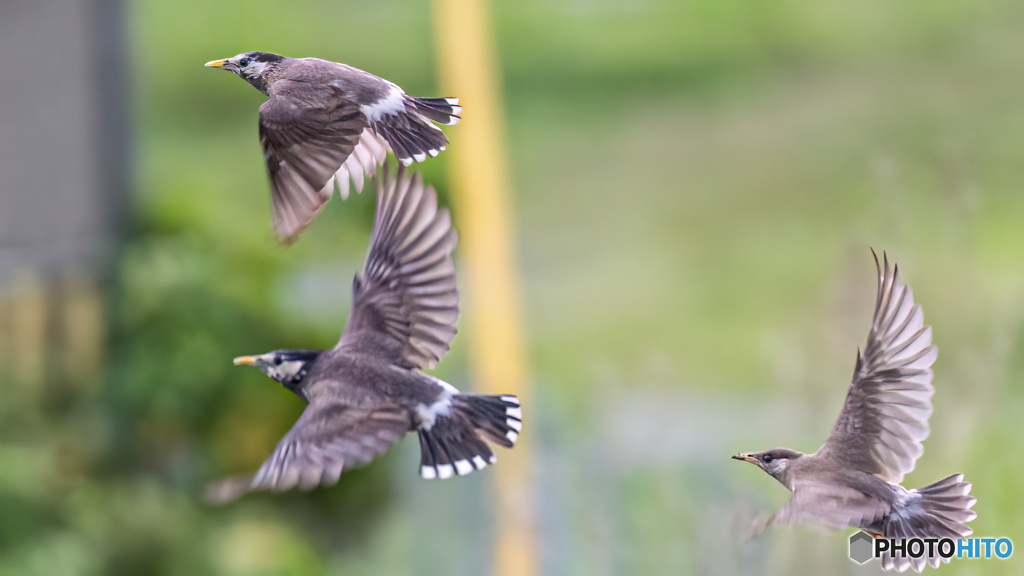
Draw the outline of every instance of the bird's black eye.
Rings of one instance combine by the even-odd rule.
[[[249,65],[250,61],[248,58],[241,58],[238,63],[241,68],[245,68]]]
[[[274,360],[274,364],[276,365],[280,365],[282,363],[283,359],[279,356],[275,356]]]
[[[761,459],[762,459],[762,462],[766,463],[770,463],[773,459],[773,457],[769,454],[764,454]]]

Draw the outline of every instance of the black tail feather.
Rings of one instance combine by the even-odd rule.
[[[450,413],[437,417],[430,429],[419,429],[421,449],[421,476],[428,479],[439,478],[444,479],[457,475],[464,475],[494,463],[497,458],[484,439],[506,447],[512,447],[521,429],[521,413],[518,400],[514,395],[495,396],[458,394],[452,397]]]
[[[518,398],[510,395],[497,395],[493,396],[477,395],[458,395],[454,400],[466,406],[466,412],[475,428],[486,436],[488,440],[508,448],[512,447],[516,441],[521,430],[522,415]]]
[[[394,130],[392,124],[380,122],[372,125],[372,129],[385,140],[395,154],[399,159],[410,158],[411,154],[405,146],[405,139],[400,137],[398,131]]]
[[[453,125],[458,123],[461,118],[459,115],[462,109],[457,98],[423,98],[406,96],[406,103],[415,109],[419,114],[432,121],[445,125]]]
[[[384,139],[401,162],[406,165],[436,156],[447,147],[448,139],[440,129],[431,122],[450,125],[458,122],[460,109],[457,98],[418,98],[405,95],[405,110],[387,114],[371,123],[371,129]]]
[[[387,117],[387,122],[375,122],[371,124],[372,129],[386,141],[402,164],[407,165],[436,156],[447,147],[448,141],[444,133],[426,120],[406,114]]]

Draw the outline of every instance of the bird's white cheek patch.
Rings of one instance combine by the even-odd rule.
[[[270,376],[279,380],[286,380],[295,376],[301,369],[304,363],[300,361],[287,361],[277,365],[273,365],[269,368]]]

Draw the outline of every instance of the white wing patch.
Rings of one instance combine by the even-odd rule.
[[[361,134],[357,146],[338,170],[332,180],[328,182],[328,198],[333,191],[335,180],[338,185],[339,193],[342,199],[347,199],[350,193],[350,183],[354,185],[356,192],[362,192],[365,182],[376,174],[377,167],[383,164],[390,149],[386,141],[369,128],[365,128]]]
[[[397,114],[406,111],[404,92],[398,85],[391,84],[391,89],[387,96],[371,104],[360,106],[360,110],[370,122],[380,121],[384,116]]]
[[[429,405],[423,404],[415,406],[415,411],[419,421],[419,428],[425,431],[430,431],[438,417],[446,416],[450,413],[451,407],[451,402],[449,394],[445,394],[442,398]]]
[[[431,404],[421,404],[415,407],[416,414],[419,419],[419,428],[425,431],[429,431],[432,428],[438,417],[447,416],[451,410],[451,400],[452,396],[459,394],[459,390],[450,384],[438,378],[425,374],[421,374],[442,388],[443,392],[442,396]]]

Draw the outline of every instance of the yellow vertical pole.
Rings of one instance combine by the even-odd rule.
[[[60,344],[60,353],[56,355],[60,360],[62,370],[60,377],[69,384],[75,386],[77,392],[93,392],[97,389],[102,368],[106,335],[103,297],[98,279],[91,274],[80,273],[63,277],[59,287],[59,294],[61,303]]]
[[[26,270],[18,275],[14,282],[13,295],[10,300],[11,358],[13,362],[9,367],[12,373],[14,382],[22,387],[22,391],[33,403],[41,400],[44,393],[43,387],[45,383],[47,368],[48,327],[52,314],[46,286],[42,278],[32,271]]]
[[[489,393],[517,394],[520,398],[526,418],[524,433],[513,450],[499,454],[502,463],[494,471],[496,499],[495,528],[496,547],[491,573],[497,576],[532,576],[539,573],[534,530],[529,426],[530,404],[521,322],[518,277],[513,238],[501,86],[487,0],[434,0],[434,22],[443,92],[459,98],[465,112],[465,121],[449,131],[452,143],[446,154],[451,162],[454,215],[458,221],[461,257],[468,290],[463,311],[471,348],[470,371],[479,390]]]

